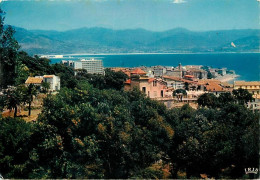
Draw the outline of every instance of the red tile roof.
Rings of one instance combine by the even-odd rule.
[[[125,84],[131,84],[131,79],[127,79],[129,80],[125,81]]]
[[[163,78],[168,79],[170,79],[176,81],[182,82],[193,83],[197,83],[197,82],[185,79],[179,78],[180,77],[168,76],[163,76]]]
[[[130,72],[129,68],[112,68],[110,69],[116,72],[122,71],[124,73],[130,77]]]
[[[145,75],[147,73],[145,72],[141,69],[139,68],[137,68],[135,69],[132,71],[131,70],[131,74]]]
[[[185,75],[184,77],[190,78],[194,78],[194,76],[192,75]]]
[[[212,91],[210,92],[214,91],[212,92],[221,91],[225,91],[225,89],[219,85],[220,84],[214,83],[213,82],[206,85],[207,92],[208,91]]]
[[[198,79],[200,80],[196,80],[198,81],[198,85],[205,85],[213,83],[217,84],[221,84],[221,81],[216,79]]]
[[[154,78],[149,78],[148,83],[149,81],[149,83],[154,81],[156,79]]]

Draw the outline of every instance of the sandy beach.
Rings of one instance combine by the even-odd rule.
[[[233,74],[227,74],[223,76],[219,76],[215,78],[219,80],[222,82],[227,82],[234,81],[238,76],[239,78],[239,75]]]

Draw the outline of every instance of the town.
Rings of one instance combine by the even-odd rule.
[[[213,68],[201,65],[190,65],[182,66],[180,62],[177,67],[169,66],[159,66],[145,67],[145,66],[133,68],[129,68],[115,67],[110,69],[116,72],[123,71],[129,78],[124,84],[124,90],[132,90],[136,87],[148,97],[155,100],[163,102],[168,108],[176,107],[180,107],[187,103],[196,109],[197,105],[197,101],[200,96],[205,93],[211,93],[218,97],[222,93],[228,92],[231,93],[235,89],[243,88],[249,91],[253,95],[254,101],[247,103],[247,107],[254,110],[260,110],[260,81],[238,81],[234,80],[239,76],[232,70],[227,70],[227,68]],[[68,67],[73,68],[76,74],[78,70],[83,69],[92,74],[104,74],[104,69],[102,60],[92,59],[87,60],[83,59],[76,61],[66,60],[62,60],[61,63]],[[175,91],[181,90],[185,90],[176,94]],[[232,81],[232,83],[228,82]]]
[[[161,102],[168,108],[182,107],[184,104],[188,104],[192,107],[196,109],[198,108],[198,98],[202,95],[206,93],[214,94],[217,98],[221,93],[232,93],[233,90],[241,89],[245,89],[250,93],[254,99],[246,104],[247,108],[254,110],[260,110],[260,81],[236,81],[235,79],[239,76],[232,70],[227,70],[227,68],[216,68],[200,65],[190,65],[182,66],[180,62],[177,67],[169,66],[160,66],[160,65],[149,67],[144,66],[128,68],[122,67],[104,68],[102,60],[92,58],[90,59],[82,59],[77,61],[63,60],[59,63],[69,68],[73,69],[75,77],[80,70],[86,70],[87,73],[105,75],[105,69],[109,69],[115,72],[123,72],[128,78],[124,83],[123,89],[126,91],[130,91],[136,88],[137,89],[151,99]],[[49,75],[44,74],[40,76],[28,77],[24,83],[26,86],[33,85],[37,88],[39,92],[47,92],[55,94],[61,89],[60,81],[60,77],[53,74]],[[37,115],[30,119],[35,121],[40,111],[36,109]],[[2,89],[1,94],[8,89]],[[39,108],[39,102],[37,103],[31,102],[38,105]]]

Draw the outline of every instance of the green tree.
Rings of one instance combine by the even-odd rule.
[[[234,103],[235,101],[235,99],[230,92],[224,92],[226,93],[221,93],[218,98],[219,106],[223,106],[229,103]]]
[[[1,8],[0,11],[0,86],[7,87],[7,85],[14,85],[17,74],[17,58],[19,46],[17,41],[15,40],[14,36],[15,30],[10,26],[5,27],[4,24],[4,13]]]
[[[121,90],[124,86],[124,82],[127,80],[128,76],[124,73],[122,71],[116,72],[110,69],[105,69],[105,76],[104,81],[105,79],[106,88],[112,88],[117,90]]]
[[[28,178],[28,173],[33,169],[29,166],[30,162],[30,153],[31,149],[30,140],[31,135],[33,132],[33,123],[26,123],[25,121],[18,118],[13,118],[9,117],[7,118],[0,118],[0,127],[1,125],[0,134],[0,171],[3,177],[8,179],[17,178]]]
[[[19,85],[24,84],[26,80],[29,76],[30,75],[29,68],[25,65],[20,62],[22,61],[18,61],[17,73],[17,77],[15,81],[16,81],[15,84],[15,85]]]
[[[214,78],[211,72],[208,70],[207,73],[207,79],[211,79]]]
[[[77,80],[78,79],[79,80],[83,80],[89,77],[90,74],[86,72],[88,71],[85,69],[77,69],[79,70],[75,70]]]
[[[73,69],[62,64],[56,64],[58,63],[51,65],[51,74],[54,74],[60,77],[61,81],[61,87],[75,88],[77,84],[77,80],[74,76],[74,72]]]
[[[63,88],[56,96],[49,95],[45,101],[42,113],[38,121],[43,129],[35,137],[41,138],[37,141],[45,148],[37,150],[40,159],[44,159],[40,166],[44,169],[50,169],[50,173],[45,172],[42,174],[48,174],[47,177],[58,178],[127,178],[132,177],[142,169],[148,168],[154,163],[164,157],[169,146],[166,142],[169,142],[173,135],[173,131],[169,124],[164,119],[163,114],[166,110],[165,106],[146,98],[139,92],[126,92],[109,89],[100,90],[93,87],[85,82],[81,81],[76,88],[72,89]],[[49,143],[53,144],[49,147],[45,145]],[[56,133],[46,133],[50,131]]]
[[[24,98],[24,102],[27,103],[28,103],[28,112],[29,110],[28,115],[29,117],[31,114],[31,104],[33,100],[34,96],[36,96],[38,92],[35,86],[36,85],[31,84],[27,87],[24,87],[24,95],[23,93]]]
[[[0,115],[1,115],[3,110],[5,106],[5,96],[1,94],[0,95]]]
[[[177,172],[185,172],[187,178],[195,177],[200,179],[200,174],[207,174],[208,177],[221,178],[241,178],[244,174],[243,167],[248,166],[256,167],[259,162],[259,150],[257,137],[259,137],[259,126],[258,122],[259,114],[254,113],[243,106],[231,103],[217,109],[205,108],[201,108],[197,110],[190,110],[187,106],[180,109],[173,109],[168,113],[170,124],[174,127],[175,135],[172,140],[172,145],[168,153],[171,159],[173,166],[172,172],[173,178],[177,178]]]
[[[214,108],[218,106],[218,102],[217,98],[214,94],[210,93],[207,93],[203,94],[199,97],[197,101],[199,106],[211,108]]]
[[[234,89],[232,92],[232,93],[239,104],[243,105],[247,103],[248,102],[254,101],[252,100],[255,98],[253,98],[251,93],[250,93],[245,89],[240,88],[236,90]]]
[[[17,87],[10,89],[12,88],[10,88],[5,91],[4,92],[4,106],[11,111],[12,111],[13,108],[14,110],[14,118],[18,116],[17,115],[18,108],[23,102],[23,86],[19,86]]]
[[[45,93],[47,93],[48,92],[50,88],[50,84],[47,82],[42,82],[41,86],[42,86],[44,94]]]
[[[30,56],[25,52],[24,51],[20,51],[18,55],[19,61],[19,63],[23,66],[27,67],[29,70],[30,77],[31,76],[41,76],[45,74],[52,74],[54,73],[52,69],[54,68],[51,68],[55,65],[50,65],[50,60],[45,58],[40,58],[37,56],[33,56],[35,57]],[[56,68],[55,71],[57,70]]]
[[[85,70],[81,70],[77,72],[76,78],[79,80],[86,80],[96,88],[103,89],[113,89],[120,90],[124,87],[124,83],[128,77],[126,74],[121,71],[117,72],[114,71],[110,69],[105,69],[105,75],[97,74],[88,74]]]

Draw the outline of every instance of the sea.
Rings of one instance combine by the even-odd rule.
[[[63,58],[50,58],[51,63],[58,63],[62,60],[70,60],[91,59],[89,58],[99,59],[103,60],[104,67],[127,67],[150,66],[160,65],[167,66],[171,66],[176,67],[180,62],[183,66],[188,65],[199,65],[210,66],[214,68],[221,68],[225,67],[229,70],[233,70],[240,76],[235,80],[256,81],[260,81],[260,53],[195,53],[193,54],[93,54],[63,55]]]

